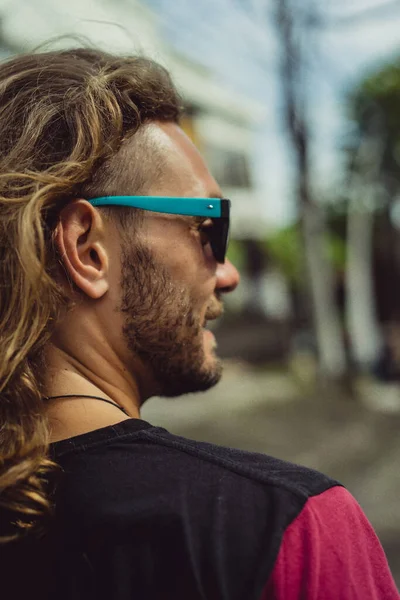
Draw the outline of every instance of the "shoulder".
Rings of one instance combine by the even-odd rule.
[[[132,432],[136,424],[126,421],[109,431],[102,431],[58,447],[63,450],[59,457],[63,472],[59,489],[59,505],[69,513],[72,507],[77,507],[88,526],[98,527],[98,520],[106,515],[111,519],[123,510],[126,519],[136,519],[141,508],[164,514],[174,515],[178,519],[190,519],[193,529],[211,527],[210,516],[216,514],[228,538],[241,539],[248,545],[255,545],[258,537],[263,534],[271,540],[271,561],[279,546],[279,534],[295,519],[309,499],[338,484],[321,473],[259,453],[244,451],[189,439],[172,434],[161,428],[151,426]]]
[[[263,453],[250,452],[205,442],[201,442],[171,434],[162,428],[154,428],[145,434],[159,446],[174,451],[173,455],[176,461],[184,461],[188,464],[192,464],[194,469],[219,476],[223,473],[225,480],[231,479],[239,486],[244,486],[251,482],[257,484],[259,488],[275,489],[275,494],[280,492],[295,497],[303,505],[310,496],[317,495],[339,483],[331,478],[315,470],[276,458]]]
[[[294,600],[301,597],[334,600],[339,598],[357,600],[397,600],[399,596],[382,547],[370,523],[357,502],[345,488],[337,486],[309,499],[302,510],[288,527],[284,533],[273,571],[261,597],[262,600],[272,597],[276,599]]]
[[[73,532],[79,524],[79,535],[96,542],[93,552],[97,552],[98,540],[103,539],[102,551],[121,545],[136,555],[137,547],[144,545],[159,549],[164,562],[169,560],[172,539],[176,553],[171,558],[170,573],[174,573],[177,552],[183,565],[189,558],[197,569],[215,573],[217,584],[230,590],[233,598],[245,581],[248,588],[242,597],[286,599],[305,597],[330,597],[318,592],[315,596],[302,596],[301,587],[306,580],[309,587],[315,579],[315,589],[332,584],[325,572],[334,569],[333,577],[340,578],[343,572],[332,560],[332,556],[343,566],[343,544],[352,549],[349,553],[355,565],[359,547],[367,538],[371,555],[379,545],[368,522],[355,501],[337,482],[318,472],[262,454],[238,450],[176,436],[161,428],[125,422],[112,429],[98,432],[62,446],[60,456],[65,478],[58,495],[59,515]],[[291,596],[286,591],[294,589],[297,584],[299,593]]]
[[[143,531],[143,544],[158,548],[165,543],[164,561],[172,539],[176,553],[181,552],[182,565],[189,555],[196,565],[209,564],[211,571],[218,565],[218,581],[232,592],[250,578],[252,582],[248,597],[257,597],[271,573],[279,551],[283,533],[303,509],[309,498],[335,485],[334,481],[317,472],[258,453],[248,452],[176,436],[161,428],[149,427],[138,430],[139,424],[126,421],[117,427],[93,433],[57,446],[63,473],[57,495],[56,504],[59,518],[67,530],[88,540],[96,539],[96,547],[100,537],[109,549],[122,546],[136,552],[135,545],[141,543],[139,532]],[[79,525],[79,534],[74,533]]]
[[[337,484],[334,480],[314,470],[278,459],[261,453],[249,452],[190,439],[169,433],[165,429],[131,419],[118,424],[54,444],[52,457],[64,467],[68,477],[87,479],[88,471],[103,479],[107,475],[112,478],[116,474],[129,476],[133,474],[132,466],[150,479],[154,477],[159,482],[182,476],[192,486],[206,478],[234,482],[239,486],[243,486],[256,484],[260,487],[275,489],[296,497],[303,503],[311,496],[315,495]]]
[[[203,503],[214,502],[216,496],[228,505],[233,504],[237,511],[245,509],[254,503],[251,515],[257,519],[259,509],[264,514],[270,510],[274,511],[276,519],[280,514],[286,525],[295,518],[309,499],[339,484],[320,472],[266,455],[197,441],[172,434],[162,428],[149,426],[138,431],[129,432],[132,425],[128,420],[109,431],[101,430],[89,436],[81,436],[80,442],[63,446],[59,458],[64,471],[64,490],[73,495],[83,492],[87,501],[91,494],[97,497],[97,483],[110,482],[101,497],[103,503],[107,503],[108,493],[113,504],[116,493],[120,492],[122,498],[130,493],[135,495],[138,479],[145,485],[149,494],[164,490],[164,498],[178,488],[202,497]],[[93,484],[88,489],[88,480]]]

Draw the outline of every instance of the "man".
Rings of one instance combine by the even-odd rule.
[[[364,514],[347,491],[324,475],[265,456],[196,442],[175,436],[140,419],[140,406],[153,394],[172,396],[208,389],[222,376],[213,334],[204,327],[222,313],[223,294],[235,290],[240,276],[225,256],[229,221],[229,205],[198,152],[179,127],[179,99],[165,70],[142,58],[122,59],[96,51],[76,50],[24,56],[11,60],[0,69],[2,142],[0,167],[2,258],[1,384],[2,468],[0,475],[3,544],[0,564],[2,587],[6,598],[98,599],[255,600],[271,598],[382,599],[399,598],[382,549]],[[45,520],[50,503],[54,504],[54,513]]]

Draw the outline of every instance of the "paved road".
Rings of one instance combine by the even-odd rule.
[[[247,450],[262,452],[318,469],[341,481],[358,500],[378,533],[386,552],[397,583],[400,588],[400,437],[398,433],[400,425],[400,414],[394,412],[385,414],[370,410],[365,406],[338,399],[334,401],[323,398],[308,398],[296,383],[283,373],[252,371],[242,366],[228,365],[223,379],[219,385],[205,394],[197,394],[175,399],[151,399],[143,409],[142,417],[179,435]]]

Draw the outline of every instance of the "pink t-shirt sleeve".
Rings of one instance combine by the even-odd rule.
[[[345,488],[338,486],[309,499],[302,511],[286,530],[273,572],[259,600],[399,600],[400,596],[397,590],[381,545],[372,527],[357,502]]]

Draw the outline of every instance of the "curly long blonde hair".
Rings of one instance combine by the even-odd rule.
[[[54,465],[48,456],[49,436],[43,401],[44,348],[62,311],[70,305],[70,300],[57,283],[54,274],[58,259],[54,243],[54,234],[60,209],[73,198],[82,196],[82,190],[88,189],[103,194],[112,192],[118,178],[109,166],[126,138],[133,135],[149,120],[177,121],[180,110],[180,99],[166,71],[156,63],[143,57],[121,58],[90,49],[76,49],[18,56],[0,65],[0,408],[0,509],[9,516],[6,529],[0,533],[3,542],[37,529],[52,508],[46,489],[46,476]],[[138,185],[146,179],[142,165],[130,164],[131,179]],[[114,213],[121,227],[125,225],[126,214],[123,209]]]

